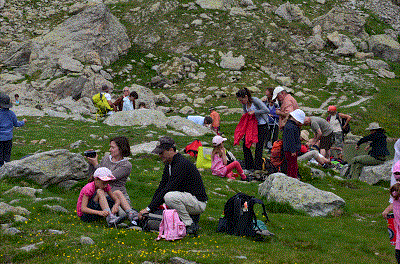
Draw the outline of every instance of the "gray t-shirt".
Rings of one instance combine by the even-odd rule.
[[[310,123],[311,128],[316,135],[319,128],[320,129],[322,133],[322,136],[327,136],[333,132],[333,130],[331,126],[326,120],[319,117],[310,117],[311,121],[311,125]]]

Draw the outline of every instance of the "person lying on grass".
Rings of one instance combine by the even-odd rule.
[[[116,179],[108,168],[100,167],[94,173],[90,180],[90,182],[83,187],[80,193],[77,204],[77,214],[83,222],[91,222],[99,219],[105,217],[109,227],[114,226],[120,223],[125,219],[126,215],[117,217],[116,213],[117,213],[120,205],[124,211],[125,211],[131,224],[137,225],[137,217],[138,213],[132,209],[121,191],[119,190],[112,192],[108,182]]]

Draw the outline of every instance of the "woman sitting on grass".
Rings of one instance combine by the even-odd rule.
[[[235,168],[241,177],[242,180],[246,180],[246,176],[243,171],[239,162],[238,161],[234,161],[227,166],[227,161],[226,150],[224,147],[223,142],[228,140],[218,135],[214,137],[212,141],[214,148],[211,155],[212,164],[211,166],[212,174],[217,176],[226,177],[229,179],[235,179],[234,175],[232,171]]]
[[[99,167],[94,173],[90,180],[90,182],[83,187],[80,193],[77,204],[77,214],[83,222],[91,222],[106,216],[106,219],[108,226],[115,226],[124,220],[126,216],[117,217],[116,214],[121,206],[128,216],[129,221],[134,225],[137,225],[137,212],[131,208],[121,191],[119,190],[112,192],[110,186],[107,182],[117,179],[112,174],[110,170],[104,167]]]

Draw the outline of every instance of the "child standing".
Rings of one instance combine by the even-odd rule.
[[[239,162],[235,161],[227,165],[226,149],[224,147],[223,142],[228,140],[218,135],[213,137],[212,141],[214,148],[211,155],[212,164],[211,166],[212,174],[217,176],[226,177],[229,179],[235,179],[234,175],[232,171],[235,168],[241,177],[242,180],[246,180],[246,176],[243,171]]]
[[[134,225],[137,225],[137,217],[138,213],[130,207],[122,192],[119,190],[112,192],[110,186],[107,182],[116,179],[108,168],[100,167],[93,173],[93,181],[90,182],[83,187],[80,193],[77,204],[77,215],[85,222],[91,222],[105,216],[108,226],[115,226],[124,220],[125,216],[117,217],[116,214],[121,206],[128,216],[129,221]]]
[[[16,116],[13,111],[9,110],[12,106],[12,104],[8,95],[0,93],[0,167],[3,166],[4,162],[9,162],[11,157],[12,142],[13,134],[13,127],[20,127],[25,125],[26,119],[23,119],[23,121],[18,121]]]
[[[289,118],[285,125],[283,129],[283,138],[282,136],[283,144],[283,149],[286,161],[287,161],[287,176],[298,179],[298,174],[297,153],[301,150],[300,131],[300,127],[304,124],[305,114],[301,109],[297,109],[289,113]]]
[[[210,107],[209,109],[210,113],[210,117],[211,117],[213,121],[212,124],[212,130],[218,135],[220,135],[219,131],[220,125],[220,117],[219,113],[215,111],[215,107]]]

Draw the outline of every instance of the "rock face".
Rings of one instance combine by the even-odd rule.
[[[374,35],[370,37],[369,42],[370,51],[372,51],[373,52],[375,56],[388,60],[396,62],[400,62],[400,44],[390,36],[383,34],[379,35]]]
[[[390,181],[391,179],[391,169],[393,164],[393,160],[388,160],[390,161],[387,161],[383,164],[376,166],[366,166],[362,169],[359,180],[367,183],[371,185],[375,184],[382,180],[383,181]]]
[[[311,185],[292,178],[280,173],[273,173],[263,183],[259,185],[258,193],[262,196],[266,196],[267,199],[283,203],[289,203],[293,208],[307,212],[311,216],[325,216],[336,211],[345,205],[345,201],[338,196],[330,192],[319,190]]]
[[[166,116],[161,112],[156,110],[146,109],[139,109],[141,110],[136,110],[117,112],[108,117],[103,122],[111,126],[117,125],[122,126],[147,126],[153,124],[158,127],[165,128],[168,121]]]
[[[82,155],[69,152],[68,150],[61,149],[35,154],[20,160],[15,160],[5,164],[0,169],[0,180],[4,177],[30,179],[39,184],[45,187],[51,185],[65,185],[66,183],[73,184],[80,180],[87,178],[87,175],[89,166]]]
[[[115,16],[111,14],[109,10],[103,3],[97,4],[93,4],[80,13],[68,19],[47,34],[36,38],[13,47],[2,57],[2,61],[8,66],[16,66],[29,65],[27,74],[31,75],[40,73],[40,79],[45,79],[53,77],[57,71],[61,72],[70,71],[74,72],[82,70],[84,64],[108,65],[112,62],[118,59],[120,54],[125,52],[129,49],[131,45],[125,29]]]

